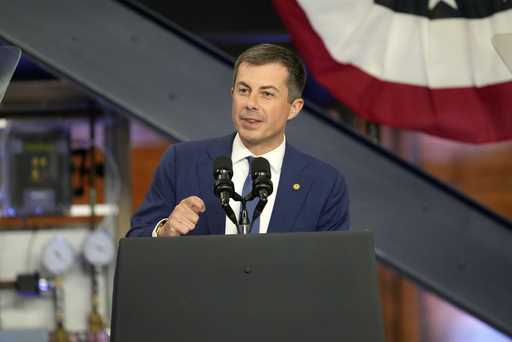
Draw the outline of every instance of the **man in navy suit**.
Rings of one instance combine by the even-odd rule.
[[[132,219],[132,227],[126,236],[151,236],[155,237],[200,234],[231,234],[237,232],[236,226],[228,219],[213,192],[214,180],[212,174],[213,162],[217,156],[231,156],[233,163],[233,181],[236,192],[241,193],[250,167],[249,158],[262,156],[269,161],[274,189],[258,221],[256,232],[261,233],[333,230],[349,230],[349,205],[348,192],[343,176],[331,166],[299,151],[286,142],[285,129],[287,122],[298,115],[304,104],[302,97],[306,76],[304,66],[298,57],[286,48],[269,44],[261,44],[242,52],[235,64],[232,91],[232,120],[236,131],[233,135],[210,140],[180,143],[171,147],[162,158],[149,191],[143,203]],[[235,213],[239,212],[240,204],[231,199],[230,203]]]

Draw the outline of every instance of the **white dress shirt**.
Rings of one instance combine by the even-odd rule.
[[[247,157],[251,156],[255,157],[263,157],[269,161],[271,172],[271,179],[273,186],[273,193],[268,197],[268,201],[260,217],[259,230],[261,234],[267,232],[272,212],[279,183],[280,175],[285,152],[286,142],[285,137],[282,143],[275,149],[260,156],[256,156],[245,147],[237,133],[233,142],[231,158],[233,165],[233,176],[232,180],[235,187],[235,191],[241,195],[244,183],[249,172],[249,165]],[[226,217],[225,234],[237,234],[236,226]],[[230,204],[237,217],[238,222],[240,211],[240,203],[231,199]]]
[[[266,233],[267,231],[273,209],[278,188],[282,165],[285,153],[286,143],[286,138],[284,137],[283,142],[273,150],[262,155],[256,156],[245,147],[237,133],[233,141],[231,158],[233,165],[233,176],[232,180],[235,187],[235,191],[241,195],[244,183],[249,171],[249,165],[247,157],[251,156],[255,157],[263,157],[269,161],[271,172],[271,179],[273,186],[273,192],[268,198],[267,204],[260,216],[259,233]],[[226,217],[225,234],[237,234],[237,229],[234,223]],[[230,204],[236,216],[238,221],[240,213],[240,203],[231,199]],[[156,238],[156,228],[168,218],[164,218],[158,222],[153,231],[152,236]]]

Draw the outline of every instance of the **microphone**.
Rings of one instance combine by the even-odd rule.
[[[213,167],[214,185],[214,193],[217,198],[219,198],[221,205],[226,213],[227,217],[238,227],[237,223],[236,216],[233,211],[229,204],[230,197],[234,197],[236,201],[240,196],[235,192],[233,183],[231,180],[233,173],[232,162],[230,158],[223,156],[218,156],[214,161]]]
[[[233,196],[234,192],[234,185],[231,179],[233,175],[232,161],[229,157],[220,156],[215,159],[213,165],[214,187],[214,191],[215,195],[219,198],[222,206],[224,207],[229,205],[229,199]]]
[[[252,198],[259,197],[259,200],[257,204],[253,213],[252,221],[250,226],[249,231],[251,231],[254,223],[263,211],[263,210],[267,203],[268,197],[272,194],[273,190],[273,186],[271,180],[271,174],[269,162],[265,158],[261,157],[258,157],[253,159],[251,167],[252,171],[251,175],[253,183],[253,189],[250,197]]]
[[[268,197],[272,194],[273,190],[273,185],[271,179],[270,163],[266,159],[262,157],[258,157],[253,159],[252,164],[252,170],[253,192],[253,197],[258,196],[262,202],[266,202]]]

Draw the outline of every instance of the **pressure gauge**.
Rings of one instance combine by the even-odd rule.
[[[68,241],[63,238],[59,236],[53,239],[44,247],[41,258],[42,264],[46,271],[55,276],[60,275],[66,272],[73,264],[75,260],[75,252],[72,246]]]
[[[113,240],[110,234],[106,231],[102,229],[97,229],[88,236],[84,243],[83,249],[84,257],[88,263],[94,266],[105,266],[111,263],[114,258],[115,249]]]

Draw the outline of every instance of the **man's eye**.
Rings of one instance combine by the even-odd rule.
[[[274,95],[273,93],[269,92],[265,92],[267,91],[261,93],[264,95],[262,96],[267,97],[273,97]]]
[[[238,91],[239,94],[246,94],[248,93],[248,89],[246,88],[239,88]]]

